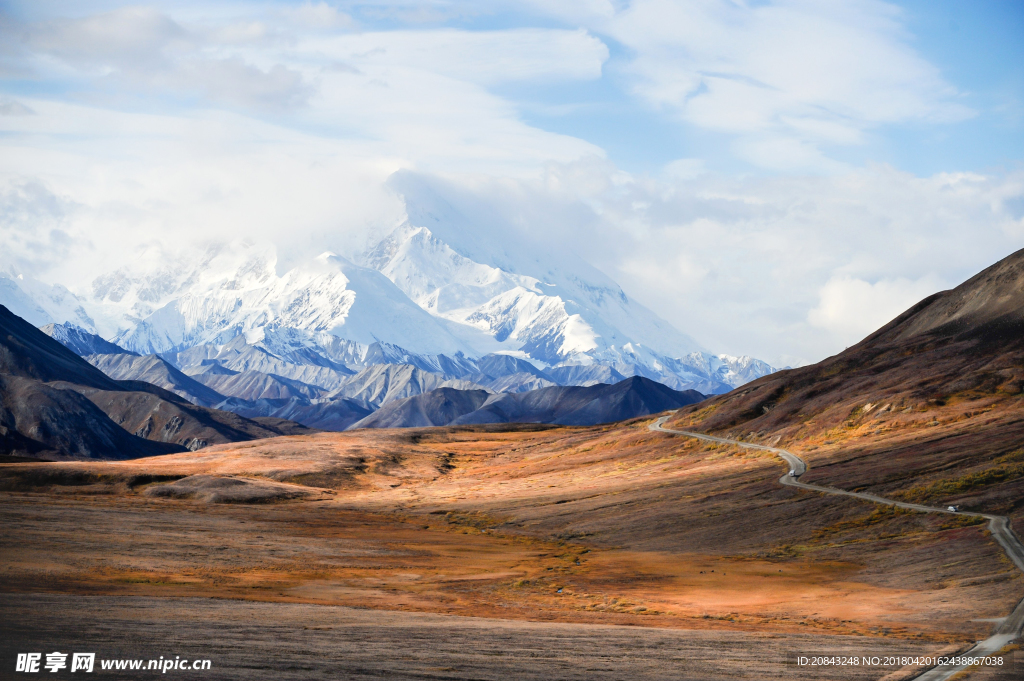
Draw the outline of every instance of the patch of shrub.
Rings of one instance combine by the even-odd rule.
[[[908,501],[921,502],[938,498],[957,496],[983,487],[1024,477],[1024,449],[1020,449],[998,458],[994,461],[997,465],[991,468],[966,474],[957,478],[937,481],[930,484],[916,487],[897,493],[900,498]]]
[[[817,530],[814,534],[814,539],[826,539],[830,536],[867,528],[885,523],[898,518],[917,514],[920,512],[893,506],[877,506],[868,515],[850,520],[841,521]]]

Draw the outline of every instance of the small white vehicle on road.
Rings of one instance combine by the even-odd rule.
[[[956,513],[960,510],[957,506],[951,505],[947,507],[948,512]]]
[[[788,474],[791,477],[796,477],[796,471],[794,470],[790,470]]]

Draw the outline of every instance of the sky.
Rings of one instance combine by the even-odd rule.
[[[1024,3],[1007,0],[805,1],[678,0],[281,2],[213,0],[146,3],[33,1],[0,3],[0,258],[46,280],[86,292],[90,279],[125,262],[141,245],[157,242],[172,248],[243,234],[277,243],[286,262],[329,250],[353,254],[402,217],[402,206],[385,181],[402,169],[437,178],[474,211],[485,232],[489,215],[559,249],[572,249],[617,281],[626,292],[716,352],[754,355],[778,366],[811,363],[842,350],[919,300],[953,286],[1024,245]]]

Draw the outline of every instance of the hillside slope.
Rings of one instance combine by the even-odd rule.
[[[269,423],[261,424],[231,413],[196,406],[175,394],[141,381],[116,381],[43,332],[0,305],[0,407],[0,454],[60,459],[124,459],[199,448],[212,444],[278,436],[285,431]],[[135,362],[149,359],[130,355],[119,355]]]
[[[175,444],[153,442],[129,433],[117,424],[98,406],[77,390],[64,388],[20,376],[0,375],[0,456],[15,456],[48,459],[118,459],[135,458],[184,451],[185,447]]]
[[[856,486],[935,503],[957,503],[973,508],[1013,514],[1024,504],[1024,249],[1013,254],[954,289],[928,297],[856,345],[813,366],[779,372],[678,414],[673,427],[695,428],[750,440],[777,442],[807,458],[812,467],[806,479],[844,486]]]
[[[211,407],[223,401],[225,397],[214,389],[189,377],[158,356],[154,355],[141,356],[133,354],[120,353],[118,354],[95,354],[84,356],[88,362],[116,380],[142,381],[165,389],[197,405]]]
[[[136,354],[128,351],[115,344],[105,340],[101,337],[86,330],[70,322],[60,324],[50,323],[39,328],[42,332],[57,340],[80,356],[86,356],[96,354],[127,354],[132,355]]]

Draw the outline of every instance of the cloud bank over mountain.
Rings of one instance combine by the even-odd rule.
[[[1022,135],[1012,93],[940,66],[942,55],[923,50],[942,36],[918,35],[915,13],[890,3],[705,3],[641,0],[631,3],[449,3],[412,8],[402,3],[221,4],[79,5],[73,10],[13,2],[0,25],[8,67],[0,88],[0,235],[5,269],[87,297],[96,278],[135,261],[160,270],[161,259],[244,238],[275,247],[277,277],[329,250],[358,265],[372,248],[408,221],[413,207],[391,177],[400,170],[431,187],[472,224],[479,243],[498,238],[537,245],[552,258],[579,257],[635,301],[714,351],[763,357],[778,365],[809,362],[838,351],[925,292],[951,285],[1024,244],[1024,175],[1019,169]],[[451,322],[496,320],[495,310],[450,307],[461,277],[487,274],[462,270],[439,286],[408,258],[381,266],[414,277],[428,289],[396,284],[414,300],[437,293],[434,310]],[[1013,47],[988,38],[995,63],[1013,63]],[[513,295],[506,305],[529,305]]]

